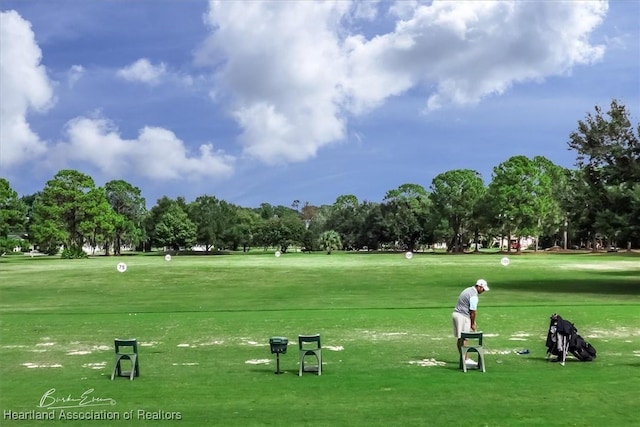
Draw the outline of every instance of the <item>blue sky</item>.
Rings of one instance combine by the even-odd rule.
[[[265,1],[143,0],[134,2],[122,0],[0,0],[0,173],[21,196],[38,191],[62,168],[73,168],[92,176],[99,186],[112,179],[123,179],[140,188],[150,207],[163,195],[191,200],[204,193],[249,208],[264,203],[289,206],[295,200],[315,205],[332,204],[339,195],[353,194],[361,201],[381,202],[387,192],[407,182],[428,187],[435,176],[452,169],[475,169],[489,182],[493,167],[515,155],[544,156],[563,167],[573,167],[577,155],[566,148],[569,135],[597,104],[606,108],[614,97],[626,105],[636,124],[640,115],[640,1],[467,1],[441,2],[399,1],[271,2]]]

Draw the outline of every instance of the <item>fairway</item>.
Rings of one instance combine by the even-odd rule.
[[[0,258],[0,408],[3,414],[1,425],[53,425],[124,426],[165,425],[200,426],[217,425],[412,426],[563,426],[638,425],[635,410],[640,389],[640,256],[636,254],[512,254],[508,265],[501,264],[501,254],[416,254],[409,260],[402,254],[336,253],[282,254],[255,251],[250,254],[207,256],[173,256],[169,262],[162,255],[138,255],[70,260],[8,256]],[[477,327],[485,333],[486,371],[460,372],[450,316],[459,292],[480,278],[486,279],[492,290],[481,295]],[[546,360],[545,340],[551,314],[556,312],[572,322],[598,352],[595,362],[582,363],[570,358],[564,367]],[[140,375],[133,381],[120,377],[111,382],[115,338],[136,338],[139,345]],[[299,378],[297,335],[322,334],[323,376],[307,373]],[[288,337],[288,352],[280,357],[281,375],[275,375],[276,357],[269,352],[269,337]],[[128,265],[125,273],[115,269],[121,261]],[[54,420],[33,420],[50,415]]]

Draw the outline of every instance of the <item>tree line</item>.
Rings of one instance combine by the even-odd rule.
[[[640,246],[640,124],[633,126],[625,106],[613,99],[607,112],[596,106],[570,135],[566,145],[577,153],[575,169],[562,168],[544,157],[513,156],[495,167],[487,186],[478,172],[470,169],[451,170],[437,175],[428,188],[410,182],[388,191],[381,202],[361,201],[352,194],[340,195],[333,204],[318,206],[294,200],[291,206],[274,206],[264,202],[257,208],[242,207],[205,194],[188,203],[183,197],[172,199],[164,196],[149,210],[140,189],[123,180],[113,180],[100,187],[87,175],[75,170],[61,170],[36,194],[19,197],[6,179],[0,178],[0,253],[21,244],[15,238],[20,237],[48,253],[56,253],[63,247],[63,258],[86,257],[83,247],[90,246],[118,256],[123,247],[147,251],[157,248],[188,249],[197,244],[205,250],[248,250],[253,247],[275,247],[284,252],[295,246],[307,251],[381,249],[409,250],[444,242],[450,252],[461,252],[472,242],[492,242],[494,237],[535,237],[535,248],[559,245],[597,248],[599,244],[624,246],[628,249]]]

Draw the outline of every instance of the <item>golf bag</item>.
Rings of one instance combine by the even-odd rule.
[[[570,352],[574,357],[580,361],[593,361],[596,357],[596,351],[594,347],[580,336],[576,327],[569,321],[562,319],[562,317],[554,313],[550,318],[550,324],[546,342],[548,360],[552,355],[556,356],[563,366],[565,362],[567,353]]]

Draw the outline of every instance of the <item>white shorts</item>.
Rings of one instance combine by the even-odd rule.
[[[471,322],[470,318],[460,313],[454,311],[452,315],[453,329],[454,337],[459,339],[462,332],[470,332],[471,326]]]

